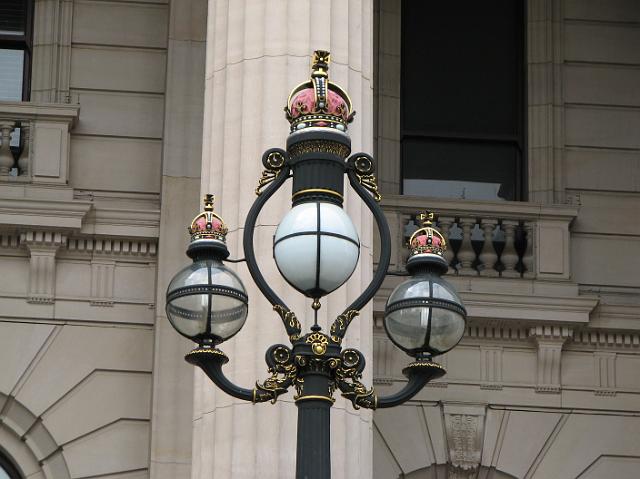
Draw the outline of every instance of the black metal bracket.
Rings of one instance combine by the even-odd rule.
[[[371,196],[370,189],[363,185],[361,179],[363,175],[373,176],[375,169],[373,158],[369,155],[364,153],[357,153],[350,156],[347,160],[347,174],[350,184],[374,216],[379,231],[381,250],[377,270],[368,286],[358,298],[346,308],[342,314],[336,318],[331,327],[332,339],[337,342],[341,342],[352,320],[365,305],[371,300],[382,285],[389,267],[391,255],[391,239],[388,224],[375,196]]]
[[[266,203],[271,197],[284,183],[288,179],[290,169],[287,161],[288,157],[286,151],[278,148],[268,149],[263,155],[262,162],[269,171],[269,164],[275,162],[274,158],[278,158],[277,163],[281,165],[269,182],[265,182],[261,186],[268,185],[264,190],[260,191],[258,197],[253,204],[248,213],[245,221],[243,237],[243,246],[247,267],[254,281],[264,296],[274,307],[279,306],[286,311],[290,311],[282,299],[273,291],[264,278],[257,264],[253,242],[255,226],[259,214]]]

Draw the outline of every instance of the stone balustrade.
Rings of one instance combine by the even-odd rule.
[[[577,207],[566,205],[543,205],[524,202],[486,202],[400,196],[386,196],[382,203],[391,231],[393,247],[391,269],[402,270],[409,254],[407,244],[412,233],[421,226],[415,216],[426,209],[436,212],[436,223],[450,244],[445,257],[450,263],[449,273],[464,276],[568,280],[570,276],[569,248],[570,244],[569,226],[577,214]]]
[[[0,181],[28,181],[32,182],[67,184],[68,174],[70,131],[79,116],[79,105],[43,104],[27,102],[0,102]]]

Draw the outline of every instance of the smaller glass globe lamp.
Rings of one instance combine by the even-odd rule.
[[[200,344],[217,345],[235,335],[244,325],[248,310],[248,298],[244,287],[238,275],[223,264],[222,260],[230,256],[224,240],[228,230],[221,218],[213,212],[213,195],[206,195],[204,211],[194,218],[190,227],[191,242],[186,253],[194,262],[177,273],[168,286],[166,298],[166,310],[167,316],[173,327],[182,335]]]
[[[407,262],[407,269],[412,277],[396,287],[388,299],[385,310],[384,324],[387,334],[394,344],[411,356],[416,357],[420,355],[434,356],[447,352],[458,344],[465,331],[467,313],[461,300],[452,286],[440,277],[448,270],[448,264],[443,256],[447,246],[445,238],[432,224],[433,213],[419,215],[424,225],[412,235],[409,242],[410,256]]]

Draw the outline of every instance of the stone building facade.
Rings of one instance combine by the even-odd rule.
[[[185,262],[186,226],[198,210],[201,192],[217,194],[216,209],[230,227],[229,246],[233,257],[242,257],[239,238],[261,168],[260,155],[267,147],[282,146],[289,129],[282,110],[290,89],[308,78],[309,56],[315,48],[332,51],[331,77],[350,93],[358,116],[350,130],[354,150],[373,152],[379,162],[379,184],[394,239],[392,270],[400,273],[416,211],[428,207],[437,212],[439,225],[454,244],[448,278],[460,292],[469,312],[469,327],[460,345],[440,359],[449,372],[402,407],[374,412],[356,411],[340,398],[333,409],[333,478],[635,478],[640,464],[640,279],[640,223],[637,212],[640,199],[640,7],[632,0],[525,0],[523,30],[526,34],[526,197],[521,201],[494,201],[402,195],[401,76],[403,22],[408,21],[401,0],[298,1],[158,0],[34,0],[29,101],[0,101],[0,344],[0,454],[26,478],[293,478],[295,447],[295,402],[287,395],[274,406],[241,404],[223,395],[181,358],[192,346],[173,332],[164,314],[164,294],[170,278]],[[237,267],[251,298],[245,330],[222,348],[232,358],[228,368],[236,382],[249,386],[266,375],[262,352],[269,345],[286,339],[278,321],[241,266]],[[402,277],[389,276],[375,301],[365,309],[346,339],[370,357],[366,381],[383,394],[401,386],[401,368],[410,360],[390,344],[381,327],[385,298]],[[329,322],[371,277],[378,254],[371,219],[353,194],[344,202],[362,239],[361,263],[351,280],[324,305],[320,322]],[[274,288],[285,293],[286,284],[269,262],[272,233],[291,203],[283,191],[259,221],[256,248]],[[287,299],[303,322],[309,305],[295,293]]]

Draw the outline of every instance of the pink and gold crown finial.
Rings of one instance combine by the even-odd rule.
[[[213,212],[215,196],[211,194],[206,194],[204,198],[204,210],[194,218],[188,230],[191,236],[191,241],[204,240],[216,240],[224,243],[228,229],[222,219],[218,215]]]
[[[420,254],[433,254],[442,257],[447,248],[447,244],[445,239],[438,229],[433,226],[434,212],[426,211],[420,213],[416,218],[422,222],[422,227],[413,233],[409,241],[410,254],[410,258]]]
[[[302,130],[309,127],[315,127],[332,128],[342,132],[346,132],[348,123],[352,121],[355,114],[353,110],[351,101],[347,93],[338,85],[329,81],[330,52],[318,50],[313,53],[311,71],[311,79],[295,87],[289,96],[285,110],[287,118],[291,125],[291,132]]]

